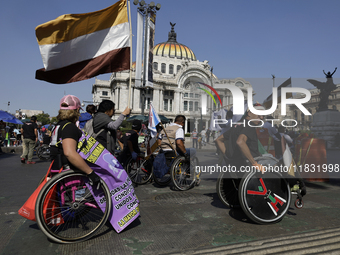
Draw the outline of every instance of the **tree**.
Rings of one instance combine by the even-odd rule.
[[[36,115],[37,119],[37,121],[42,123],[42,125],[44,125],[50,123],[50,121],[49,114],[45,113],[40,114]]]
[[[56,117],[52,117],[50,121],[49,122],[53,124],[54,124],[58,123],[58,119]]]

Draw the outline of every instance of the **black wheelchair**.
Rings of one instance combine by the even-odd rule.
[[[294,204],[299,210],[303,205],[302,197],[306,192],[303,180],[298,177],[290,177],[281,171],[268,171],[263,174],[259,171],[254,169],[245,173],[238,172],[236,173],[229,171],[225,173],[222,172],[218,178],[216,186],[217,193],[222,203],[231,208],[236,207],[241,207],[250,220],[256,223],[263,224],[269,224],[279,222],[287,212],[291,204],[292,194],[297,194],[297,199]],[[258,163],[272,169],[280,169],[281,162],[275,158],[270,154],[265,154],[260,157],[254,158]],[[291,191],[291,187],[295,187],[294,192]],[[250,164],[247,169],[251,169]],[[224,159],[228,162],[228,159]]]

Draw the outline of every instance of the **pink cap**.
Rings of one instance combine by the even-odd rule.
[[[80,109],[78,108],[82,109],[81,106],[80,101],[76,96],[72,95],[67,95],[63,97],[60,102],[60,109],[71,110]],[[62,104],[66,104],[68,106],[62,106]]]

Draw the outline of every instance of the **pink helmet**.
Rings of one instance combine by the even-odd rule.
[[[60,102],[60,109],[67,110],[71,110],[80,109],[78,108],[82,109],[81,106],[80,100],[75,96],[73,95],[67,95],[63,97]],[[67,106],[64,105],[66,104]]]

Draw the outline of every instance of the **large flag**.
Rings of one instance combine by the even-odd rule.
[[[291,77],[288,79],[279,86],[278,89],[277,93],[278,97],[278,103],[281,103],[281,88],[286,87],[292,87],[291,81]],[[272,94],[266,98],[263,103],[264,107],[268,109],[269,108],[271,107],[272,103]],[[292,93],[287,93],[286,97],[289,98],[293,97],[292,96]]]
[[[156,126],[161,122],[161,121],[159,117],[152,104],[150,104],[149,115],[149,119],[148,128],[151,132],[151,136],[154,137],[156,136],[157,132]]]
[[[130,37],[126,0],[122,0],[105,9],[91,13],[62,15],[56,19],[40,25],[36,29],[36,35],[43,61],[44,67],[36,71],[36,79],[58,84],[70,83],[91,78],[100,74],[115,72],[130,69],[130,50],[129,35]]]

